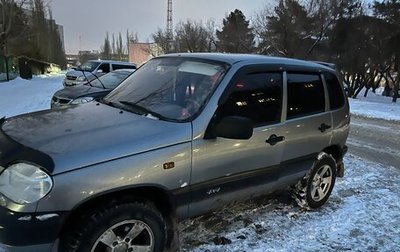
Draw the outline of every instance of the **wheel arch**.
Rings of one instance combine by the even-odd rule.
[[[343,157],[344,156],[343,149],[338,145],[332,145],[328,147],[327,147],[321,151],[331,155],[335,160],[336,162],[340,161]]]
[[[171,194],[164,188],[154,185],[142,185],[129,188],[124,188],[120,190],[104,192],[94,196],[78,204],[74,207],[66,218],[58,236],[60,239],[72,228],[76,225],[76,221],[84,214],[105,204],[121,203],[126,202],[140,202],[153,204],[161,213],[165,219],[169,222],[174,218],[175,208],[175,203]]]

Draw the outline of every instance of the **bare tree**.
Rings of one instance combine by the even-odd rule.
[[[308,8],[308,12],[312,20],[311,27],[312,27],[311,31],[309,35],[312,39],[312,43],[308,49],[306,57],[310,57],[316,47],[320,44],[322,40],[327,38],[327,34],[338,19],[342,10],[344,1],[340,0],[306,0],[305,4]]]
[[[164,29],[158,28],[158,29],[154,34],[153,32],[152,36],[155,42],[156,43],[161,47],[164,53],[170,53],[175,52],[175,48],[172,46],[170,46],[170,41],[169,36],[166,30]]]
[[[8,51],[8,46],[9,42],[13,39],[11,36],[16,34],[15,30],[13,31],[14,25],[15,27],[15,22],[16,12],[24,5],[26,1],[24,0],[16,1],[18,0],[0,0],[1,7],[0,28],[0,46],[1,52],[5,59],[5,63],[6,75],[7,81],[9,81]]]
[[[183,52],[207,52],[209,48],[209,35],[205,26],[200,22],[188,20],[185,22],[180,22],[176,27],[175,32],[176,30],[175,43],[178,51]]]

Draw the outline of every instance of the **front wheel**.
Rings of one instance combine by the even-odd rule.
[[[92,211],[79,221],[79,226],[69,232],[67,236],[61,244],[60,251],[77,252],[130,252],[137,251],[156,252],[163,251],[166,243],[166,225],[162,216],[155,208],[150,205],[139,203],[116,203],[115,205]]]
[[[313,209],[321,207],[328,199],[333,189],[335,183],[336,177],[336,163],[334,158],[326,153],[321,153],[308,173],[294,186],[293,191],[293,196],[300,207]]]

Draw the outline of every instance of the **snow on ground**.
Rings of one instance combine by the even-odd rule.
[[[353,99],[349,98],[350,108],[351,113],[354,115],[364,116],[365,117],[400,121],[400,98],[397,103],[392,103],[392,97],[381,96],[381,89],[378,89],[376,93],[369,91],[367,97],[363,97],[364,91],[363,89],[358,96],[357,99]]]
[[[230,206],[220,211],[182,223],[180,228],[181,236],[181,242],[184,251],[280,251],[345,251],[349,250],[362,251],[399,251],[400,245],[400,187],[400,171],[392,167],[384,167],[379,164],[366,161],[349,154],[345,160],[346,170],[345,178],[337,180],[333,193],[327,203],[321,209],[310,211],[304,211],[295,205],[288,192],[284,191],[274,195],[278,198],[262,198],[244,203],[237,206]],[[214,245],[222,241],[231,244],[221,245]]]
[[[52,95],[58,90],[63,88],[62,81],[65,76],[65,72],[64,74],[34,76],[32,80],[25,80],[19,77],[9,82],[0,82],[0,118],[4,116],[8,117],[16,115],[50,108],[50,103]]]

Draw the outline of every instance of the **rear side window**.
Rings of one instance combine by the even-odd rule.
[[[324,77],[326,82],[328,91],[330,104],[330,108],[331,110],[335,110],[340,108],[344,105],[345,101],[344,95],[340,84],[337,77],[334,74],[330,73],[324,73]]]
[[[255,126],[258,126],[270,124],[279,123],[281,119],[282,95],[282,73],[251,73],[243,76],[237,81],[234,84],[234,88],[227,101],[220,109],[221,116],[237,116],[246,117],[253,120]]]
[[[325,102],[324,89],[323,84],[321,80],[320,75],[316,74],[310,74],[290,73],[287,75],[288,79],[288,95],[287,118],[289,119],[320,113],[325,111]]]
[[[114,64],[113,65],[112,64],[113,70],[124,69],[135,69],[137,68],[133,65],[124,65],[118,64]]]
[[[103,63],[99,66],[98,70],[102,70],[104,72],[102,73],[106,73],[110,72],[110,64],[108,63]]]

